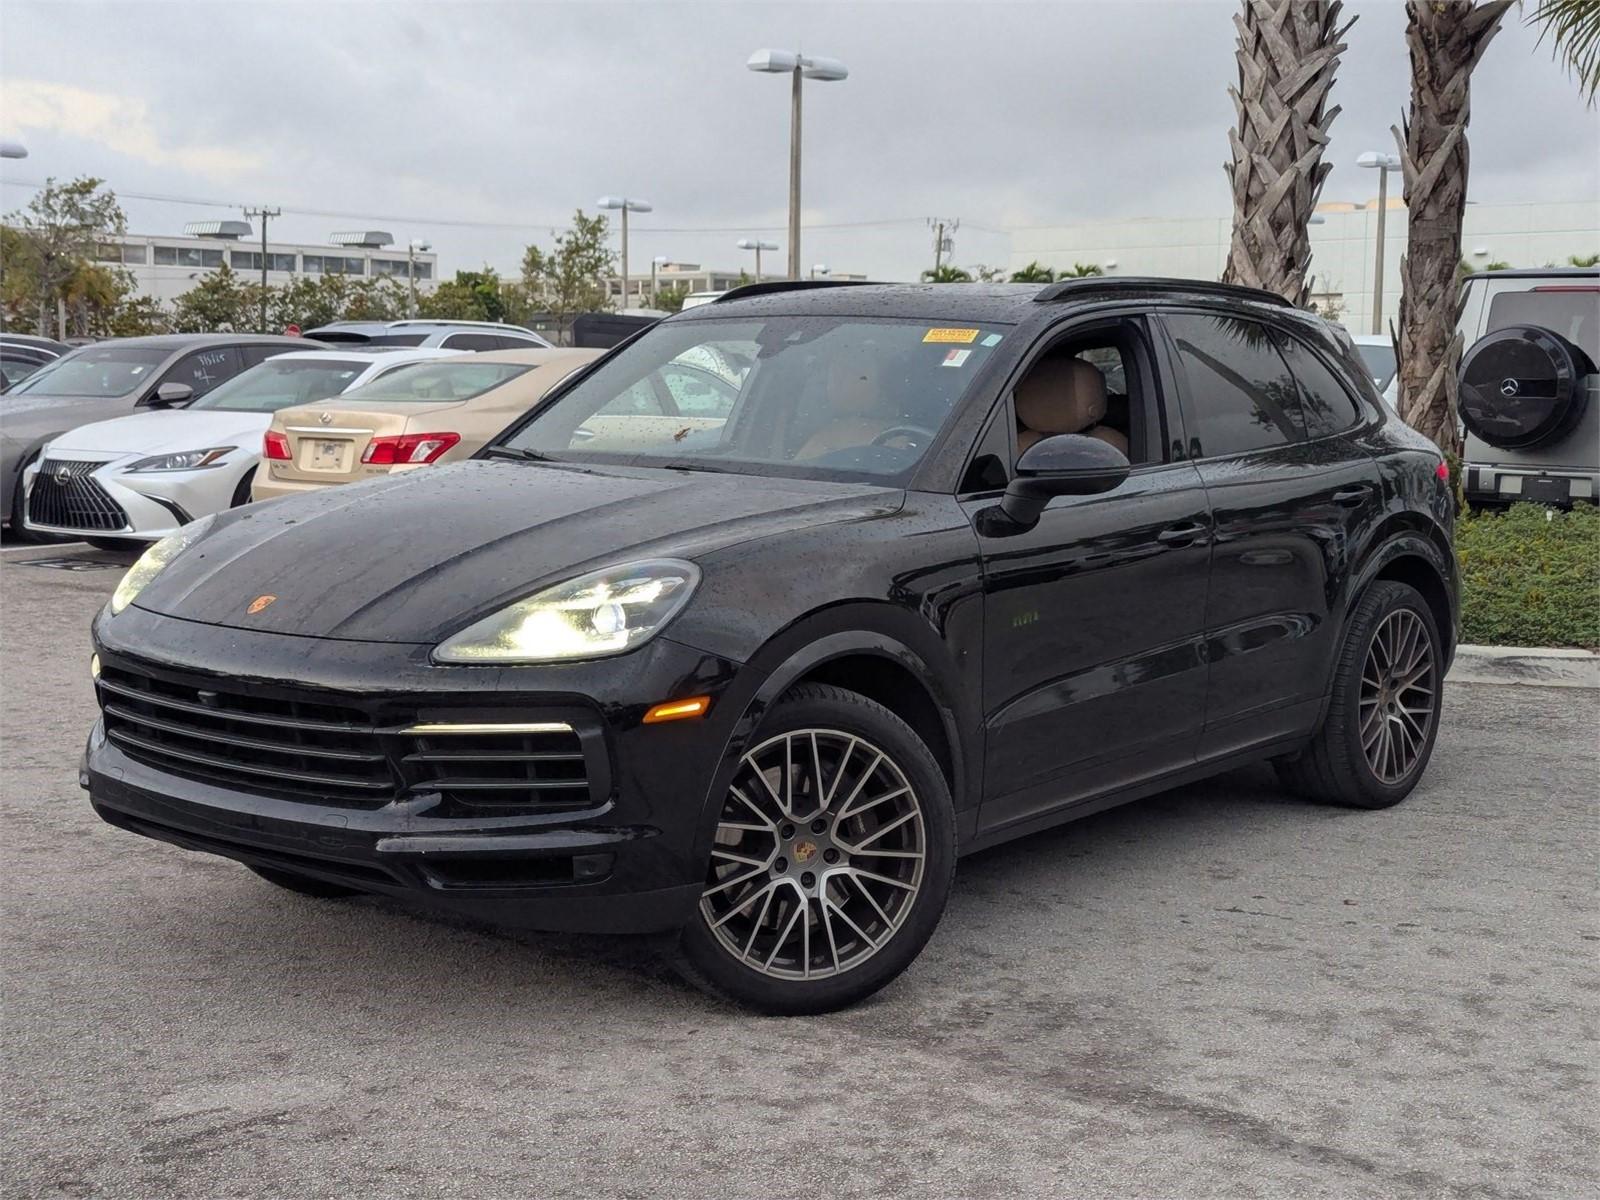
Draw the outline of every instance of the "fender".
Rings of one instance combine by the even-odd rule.
[[[931,695],[950,751],[956,801],[968,800],[966,808],[958,813],[958,828],[963,829],[975,817],[981,792],[982,753],[969,756],[959,731],[961,724],[953,693],[954,680],[947,684],[936,669],[895,630],[883,628],[905,623],[910,615],[887,604],[867,602],[830,607],[810,614],[768,641],[746,665],[762,675],[730,731],[718,769],[714,773],[704,797],[696,855],[709,857],[717,807],[729,786],[739,757],[749,748],[759,724],[773,704],[803,676],[829,661],[860,655],[880,657],[906,669]]]

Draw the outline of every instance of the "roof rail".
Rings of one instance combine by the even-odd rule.
[[[742,285],[728,290],[711,303],[720,303],[726,301],[789,291],[869,285],[872,281],[858,280],[773,280]]]
[[[381,322],[373,322],[394,327],[420,325],[439,326],[455,326],[531,333],[535,331],[522,326],[501,322],[447,319],[419,318],[407,318]]]
[[[1292,308],[1296,306],[1282,296],[1265,290],[1204,280],[1155,277],[1118,277],[1110,278],[1093,276],[1062,280],[1046,286],[1034,297],[1034,302],[1045,303],[1074,299],[1093,292],[1144,292],[1157,291],[1214,294]]]

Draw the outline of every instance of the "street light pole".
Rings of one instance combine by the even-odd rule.
[[[260,218],[261,229],[260,270],[261,287],[259,321],[259,332],[263,334],[267,333],[268,280],[268,221],[281,215],[281,209],[262,207],[254,209],[247,208],[243,210],[245,219]]]
[[[651,307],[656,307],[659,296],[659,290],[657,276],[658,268],[668,261],[665,256],[653,256],[651,263],[651,290],[650,295]]]
[[[821,81],[839,81],[848,77],[848,69],[839,60],[806,56],[798,52],[764,49],[754,52],[747,61],[747,69],[764,73],[789,74],[791,78],[791,110],[788,277],[797,280],[801,278],[801,243],[800,238],[801,202],[802,90],[803,78]]]
[[[779,249],[778,244],[758,239],[741,239],[736,243],[739,249],[751,250],[755,252],[755,265],[756,269],[755,282],[762,282],[762,276],[761,255],[764,250],[775,250]],[[798,274],[793,277],[798,278]]]
[[[628,261],[629,238],[628,229],[628,212],[653,212],[653,206],[647,201],[620,196],[607,195],[600,198],[596,203],[599,208],[609,210],[620,210],[621,264],[622,281],[621,296],[623,309],[627,307],[629,284]]]
[[[432,249],[431,244],[427,240],[411,239],[407,246],[408,307],[407,314],[409,318],[416,318],[418,303],[415,274],[415,255],[420,252],[426,253]]]
[[[1372,326],[1371,332],[1376,335],[1383,332],[1382,321],[1385,232],[1387,205],[1387,177],[1390,172],[1400,169],[1401,163],[1397,155],[1374,152],[1365,152],[1358,157],[1357,164],[1362,167],[1379,170],[1378,208],[1375,236],[1376,243],[1375,258]]]

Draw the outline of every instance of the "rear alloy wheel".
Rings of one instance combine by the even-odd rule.
[[[869,699],[836,688],[807,685],[779,704],[735,769],[719,813],[697,920],[685,931],[684,948],[691,977],[748,1005],[779,1013],[823,1012],[853,1003],[884,985],[913,960],[931,935],[947,900],[953,864],[953,822],[947,785],[923,742],[903,722]]]
[[[1274,761],[1281,779],[1294,790],[1315,799],[1365,808],[1384,808],[1399,802],[1412,790],[1427,765],[1437,734],[1442,701],[1443,664],[1441,643],[1431,610],[1419,592],[1405,584],[1389,580],[1375,582],[1358,601],[1347,629],[1325,720],[1306,749],[1294,757]]]

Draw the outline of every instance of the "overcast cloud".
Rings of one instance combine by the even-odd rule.
[[[376,227],[433,241],[446,271],[487,263],[514,272],[522,248],[607,191],[647,197],[657,211],[634,220],[634,267],[656,254],[723,267],[744,262],[733,241],[753,232],[785,242],[788,83],[744,70],[744,59],[758,46],[798,47],[847,62],[850,80],[806,87],[804,259],[885,278],[910,278],[928,262],[927,216],[961,217],[957,262],[1006,263],[1010,228],[1096,218],[1223,214],[1234,39],[1231,0],[1030,4],[488,3],[4,3],[0,5],[0,132],[29,146],[28,160],[4,162],[0,209],[17,209],[45,176],[101,175],[115,190],[283,206],[273,237],[321,243],[332,230]],[[1600,200],[1600,118],[1518,16],[1500,33],[1474,79],[1471,196],[1483,201]],[[1346,0],[1345,16],[1358,15],[1340,73],[1326,199],[1365,199],[1375,179],[1352,165],[1362,149],[1389,149],[1409,91],[1402,4]],[[188,221],[238,213],[124,197],[134,232],[175,233]],[[504,229],[447,225],[444,220],[504,223]]]

